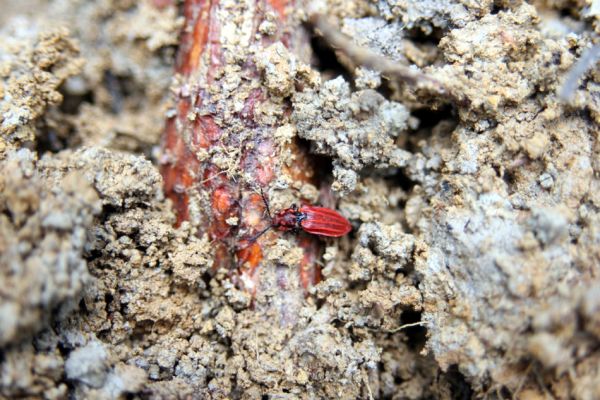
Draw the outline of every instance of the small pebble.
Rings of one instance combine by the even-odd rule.
[[[554,184],[554,180],[552,176],[548,173],[543,173],[538,179],[539,182],[542,188],[546,189],[550,189],[553,185]]]

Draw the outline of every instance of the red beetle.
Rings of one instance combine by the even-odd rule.
[[[340,237],[350,232],[352,228],[348,220],[337,212],[329,208],[304,205],[299,208],[295,204],[290,207],[279,212],[273,217],[271,227],[283,231],[297,231],[301,229],[309,233],[323,236],[334,237]]]
[[[273,217],[270,211],[269,206],[264,194],[261,189],[261,194],[271,221],[271,225],[256,235],[252,240],[253,241],[272,228],[282,231],[287,231],[298,232],[300,229],[312,234],[331,237],[341,237],[353,230],[350,223],[345,217],[330,208],[305,205],[298,207],[294,204],[291,207],[278,212]]]

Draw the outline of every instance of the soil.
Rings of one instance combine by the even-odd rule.
[[[318,156],[330,187],[330,203],[352,222],[354,232],[340,239],[320,239],[325,250],[319,256],[322,280],[290,305],[280,286],[264,284],[255,294],[247,291],[221,269],[215,269],[215,245],[200,225],[188,220],[176,227],[177,215],[163,191],[160,138],[174,106],[175,60],[183,21],[178,4],[161,1],[30,1],[0,3],[0,374],[0,398],[310,398],[453,399],[457,398],[600,399],[600,74],[592,62],[565,94],[563,86],[578,61],[598,47],[600,3],[581,1],[330,0],[309,3],[292,11],[301,19],[315,9],[356,44],[402,65],[414,65],[444,87],[445,94],[422,90],[356,63],[343,49],[329,47],[326,38],[313,38],[313,60],[302,62],[277,43],[266,48],[258,65],[264,89],[290,106],[289,123],[277,130],[277,142],[299,138],[309,153]],[[271,232],[266,259],[279,261],[279,270],[264,277],[290,276],[304,252],[285,232]],[[318,199],[317,187],[298,185],[303,198]],[[291,199],[280,193],[273,197],[272,208],[280,208]],[[260,30],[268,35],[272,27],[266,23]]]

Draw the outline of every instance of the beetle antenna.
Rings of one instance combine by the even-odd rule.
[[[261,196],[266,208],[268,214],[271,221],[273,220],[273,219],[268,202],[264,193],[262,186],[259,187],[261,195]],[[266,230],[262,232],[261,232],[259,236],[266,231]],[[268,230],[270,227],[266,229]]]

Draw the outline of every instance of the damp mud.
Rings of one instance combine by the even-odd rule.
[[[274,9],[256,29],[261,36],[275,35],[277,13],[292,13],[310,51],[296,55],[278,41],[253,50],[257,81],[269,97],[253,111],[258,122],[273,126],[273,147],[283,149],[276,162],[293,172],[277,177],[269,195],[272,210],[281,210],[300,197],[336,209],[350,221],[354,231],[338,240],[270,230],[260,241],[266,267],[256,291],[248,291],[218,253],[237,243],[218,244],[196,219],[183,220],[165,187],[163,135],[181,89],[176,60],[185,27],[180,3],[167,0],[81,2],[80,0],[1,2],[0,31],[0,398],[91,399],[241,398],[456,399],[600,399],[600,75],[595,63],[564,89],[579,59],[598,50],[600,3],[593,1],[373,1],[329,0],[290,4],[272,0]],[[244,107],[247,82],[238,77],[246,60],[225,56],[223,90],[212,94],[234,111]],[[240,12],[239,24],[224,24],[221,31],[231,49],[247,40],[243,15],[255,2],[216,1],[217,12]],[[234,183],[249,180],[238,167],[239,155],[217,149],[194,155],[223,169]],[[327,32],[311,28],[311,13],[318,13],[353,46],[369,52],[330,45]],[[308,287],[298,280],[308,250],[319,270]],[[416,80],[411,83],[375,66],[383,59]],[[318,186],[292,170],[313,167],[322,181]],[[190,212],[200,220],[208,211],[200,204]],[[220,116],[221,128],[228,125],[233,111]],[[227,226],[238,226],[239,217],[227,215]],[[300,245],[307,238],[316,243],[312,251]]]

